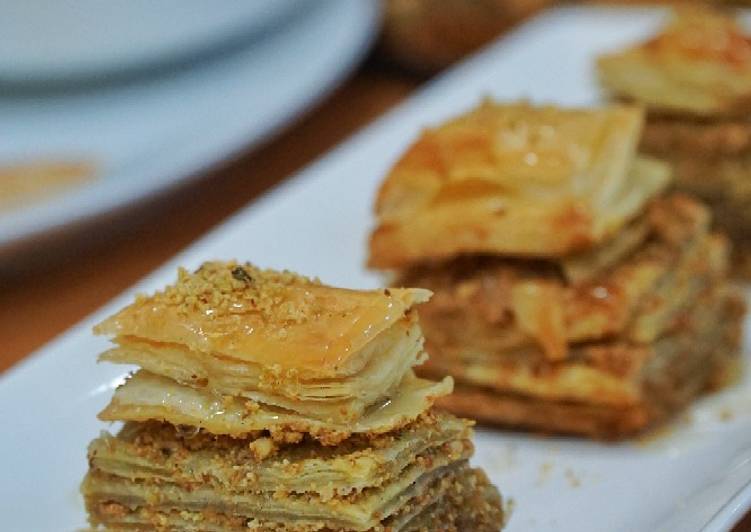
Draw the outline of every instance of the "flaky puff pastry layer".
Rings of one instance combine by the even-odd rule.
[[[602,84],[617,96],[643,104],[653,111],[708,116],[745,114],[751,111],[751,40],[736,21],[722,12],[704,6],[680,9],[659,34],[631,48],[602,56],[598,59],[597,66]]]
[[[325,445],[336,445],[353,434],[383,434],[407,425],[429,410],[437,399],[451,393],[454,383],[449,376],[438,382],[416,378],[411,370],[390,396],[366,409],[357,420],[321,419],[237,397],[219,396],[203,389],[181,385],[170,379],[140,370],[117,389],[111,402],[98,416],[102,421],[128,421],[141,422],[154,420],[203,429],[212,434],[244,437],[258,431],[266,430],[279,439],[300,437],[304,432]]]
[[[611,236],[639,212],[646,202],[668,186],[670,169],[656,160],[634,157],[643,124],[643,113],[635,107],[617,106],[595,109],[567,109],[523,103],[503,104],[486,101],[477,108],[436,128],[425,130],[391,170],[379,192],[376,205],[377,226],[371,238],[369,266],[390,269],[429,259],[442,259],[465,253],[489,253],[522,256],[555,257],[591,248]]]
[[[336,378],[315,379],[302,372],[295,378],[280,378],[277,372],[265,366],[208,353],[190,351],[179,345],[150,343],[129,338],[120,338],[121,345],[102,354],[99,360],[136,365],[151,373],[164,376],[183,384],[207,391],[219,396],[239,397],[316,419],[342,422],[357,421],[368,407],[393,393],[414,366],[423,362],[426,357],[423,347],[423,337],[414,312],[407,317],[400,319],[366,345],[359,356],[369,361],[362,369],[353,375]]]
[[[263,270],[252,265],[233,262],[206,262],[195,273],[180,269],[177,282],[150,296],[139,296],[135,302],[95,327],[96,334],[111,335],[120,346],[140,342],[179,347],[194,353],[202,353],[266,367],[275,380],[296,380],[303,372],[307,378],[335,378],[354,374],[362,370],[369,361],[364,348],[381,333],[403,318],[413,305],[427,301],[430,291],[418,289],[399,289],[371,291],[359,291],[326,286],[317,281],[286,271]]]

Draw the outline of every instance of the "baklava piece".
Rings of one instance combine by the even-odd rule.
[[[597,64],[602,84],[617,98],[642,104],[648,108],[648,119],[641,145],[644,152],[664,159],[674,165],[676,187],[700,197],[713,208],[715,224],[732,238],[734,246],[733,269],[743,277],[751,278],[751,39],[730,15],[708,7],[679,10],[658,35],[629,49],[600,57]]]
[[[414,376],[413,368],[427,359],[415,305],[429,299],[430,291],[419,289],[361,291],[333,288],[291,273],[263,270],[248,264],[212,262],[191,273],[181,269],[176,283],[149,297],[142,297],[95,328],[97,333],[111,336],[115,346],[100,357],[104,360],[141,366],[116,392],[100,419],[125,422],[117,436],[104,433],[89,445],[89,470],[82,487],[92,527],[107,530],[156,530],[413,531],[430,529],[438,521],[448,530],[498,531],[505,521],[500,496],[481,471],[467,465],[473,453],[471,422],[431,408],[435,400],[451,393],[451,378],[434,383]]]
[[[377,201],[378,226],[371,239],[370,265],[393,272],[396,285],[423,286],[435,294],[420,310],[430,359],[420,371],[426,375],[452,375],[457,383],[454,393],[438,402],[455,413],[506,426],[603,438],[624,438],[668,418],[704,390],[718,386],[731,374],[737,360],[743,306],[727,285],[727,241],[710,230],[710,213],[700,202],[678,193],[666,193],[670,171],[664,163],[636,155],[642,121],[641,111],[627,107],[578,110],[485,103],[477,110],[423,134],[397,164],[384,183]]]

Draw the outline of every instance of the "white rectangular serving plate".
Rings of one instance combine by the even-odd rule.
[[[136,292],[151,291],[173,280],[178,264],[192,269],[207,259],[235,258],[319,276],[327,283],[355,287],[378,287],[380,278],[364,268],[367,237],[372,224],[371,207],[375,191],[388,168],[422,128],[466,110],[485,96],[567,104],[592,104],[601,100],[591,66],[595,55],[651,33],[664,13],[645,9],[572,8],[549,11],[429,84],[424,90],[199,241],[137,285],[0,378],[0,457],[0,513],[4,532],[73,530],[86,525],[78,484],[86,469],[86,445],[106,426],[95,418],[129,368],[94,362],[108,342],[92,336],[91,325],[130,301]],[[740,385],[700,402],[665,431],[648,439],[616,445],[560,438],[545,438],[485,429],[478,430],[476,464],[485,468],[504,494],[515,502],[508,531],[713,531],[729,529],[751,505],[751,381],[747,376]],[[747,332],[745,353],[749,356]]]

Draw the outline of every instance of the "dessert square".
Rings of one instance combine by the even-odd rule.
[[[419,530],[441,521],[452,531],[471,523],[482,531],[500,531],[507,515],[498,492],[481,472],[470,468],[473,423],[431,408],[438,398],[452,392],[451,378],[435,382],[416,377],[412,368],[426,361],[416,305],[427,301],[431,292],[423,289],[348,290],[325,286],[315,279],[234,262],[207,262],[194,272],[179,270],[177,282],[150,296],[144,296],[96,327],[96,333],[109,335],[116,346],[102,355],[101,360],[141,366],[117,391],[99,418],[126,423],[117,435],[104,433],[89,445],[89,469],[81,488],[94,529],[351,531]]]
[[[751,175],[751,39],[729,13],[707,7],[678,9],[664,28],[656,35],[623,51],[617,51],[598,58],[597,66],[603,86],[616,98],[644,105],[648,111],[641,151],[670,163],[674,171],[676,188],[700,197],[713,209],[715,226],[730,236],[733,242],[733,273],[744,278],[751,278]]]
[[[416,252],[400,261],[383,262],[384,248],[378,245],[382,216],[371,240],[371,263],[388,271],[393,285],[426,287],[435,295],[420,308],[429,359],[417,372],[423,376],[452,375],[457,383],[453,394],[438,400],[438,404],[457,414],[508,427],[612,439],[632,436],[671,418],[700,394],[719,386],[736,368],[744,306],[728,282],[728,239],[712,231],[712,212],[699,200],[680,192],[666,191],[670,176],[665,163],[642,159],[634,150],[641,137],[641,122],[634,123],[634,149],[621,152],[620,168],[639,168],[643,163],[666,174],[659,180],[640,179],[634,172],[620,174],[620,190],[629,190],[628,215],[615,215],[608,230],[582,248],[561,248],[547,255],[532,249],[543,241],[533,235],[566,241],[568,228],[564,223],[558,232],[544,218],[529,219],[499,236],[506,245],[524,231],[530,243],[527,248],[465,246],[464,236],[432,222],[431,205],[410,212],[405,231],[424,226],[424,240],[447,252]],[[560,179],[560,150],[538,150],[536,162],[523,172],[505,166],[511,184],[493,189],[500,204],[519,205],[519,198],[535,198],[541,210],[577,198],[602,196],[588,192],[611,183],[613,173],[591,173],[589,179]],[[558,144],[570,147],[579,134],[598,117],[625,111],[619,106],[590,111],[544,108],[531,111],[529,117],[555,116],[555,130],[573,132]],[[489,137],[487,126],[478,116],[489,111],[486,102],[479,109],[436,129],[451,129],[461,124],[462,138]],[[487,163],[472,165],[459,165],[460,183],[490,181]],[[452,199],[456,225],[472,219],[472,200],[459,195]],[[384,182],[376,206],[390,193],[394,176],[406,171],[400,161]],[[517,122],[505,122],[496,116],[491,121],[500,137]],[[510,117],[519,106],[496,106],[493,112]],[[559,189],[549,201],[540,190],[554,182]],[[415,180],[423,177],[416,165],[409,170]],[[518,124],[535,123],[536,118],[520,118]],[[612,138],[602,133],[599,139],[606,145]],[[414,148],[410,148],[402,161],[410,157]]]

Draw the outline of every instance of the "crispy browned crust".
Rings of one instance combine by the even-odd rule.
[[[423,132],[394,165],[380,188],[376,202],[377,227],[371,235],[369,266],[384,269],[400,268],[418,261],[445,259],[465,253],[503,254],[526,257],[558,257],[589,249],[607,240],[642,211],[645,204],[666,188],[670,178],[670,169],[660,161],[635,157],[644,114],[638,107],[620,106],[586,109],[535,106],[524,102],[505,104],[487,101],[469,112]]]
[[[270,380],[298,381],[302,372],[310,379],[349,376],[360,370],[366,361],[357,358],[367,344],[405,315],[413,306],[428,299],[431,295],[422,289],[352,290],[323,285],[318,281],[291,272],[259,268],[249,263],[210,261],[192,272],[179,268],[176,282],[153,294],[137,296],[134,302],[96,326],[95,333],[110,336],[118,343],[126,346],[133,340],[167,346],[207,356],[219,356],[231,363],[257,364],[263,367]]]
[[[751,110],[751,40],[742,27],[730,14],[705,5],[696,4],[677,10],[676,15],[655,35],[643,42],[624,50],[599,56],[597,63],[598,73],[603,85],[613,94],[627,101],[635,101],[648,107],[651,112],[675,116],[743,116]]]
[[[633,405],[613,406],[589,404],[585,402],[543,400],[535,397],[504,393],[486,388],[468,385],[459,379],[453,394],[442,399],[438,405],[456,414],[475,418],[482,423],[542,432],[569,434],[609,440],[621,439],[635,435],[668,419],[687,405],[697,396],[706,391],[712,391],[730,382],[737,369],[742,323],[746,305],[739,297],[731,296],[726,301],[722,312],[718,319],[722,326],[719,342],[708,350],[702,347],[694,352],[686,351],[683,356],[674,357],[666,367],[644,379],[642,400]],[[695,338],[695,344],[702,346],[701,338]]]

